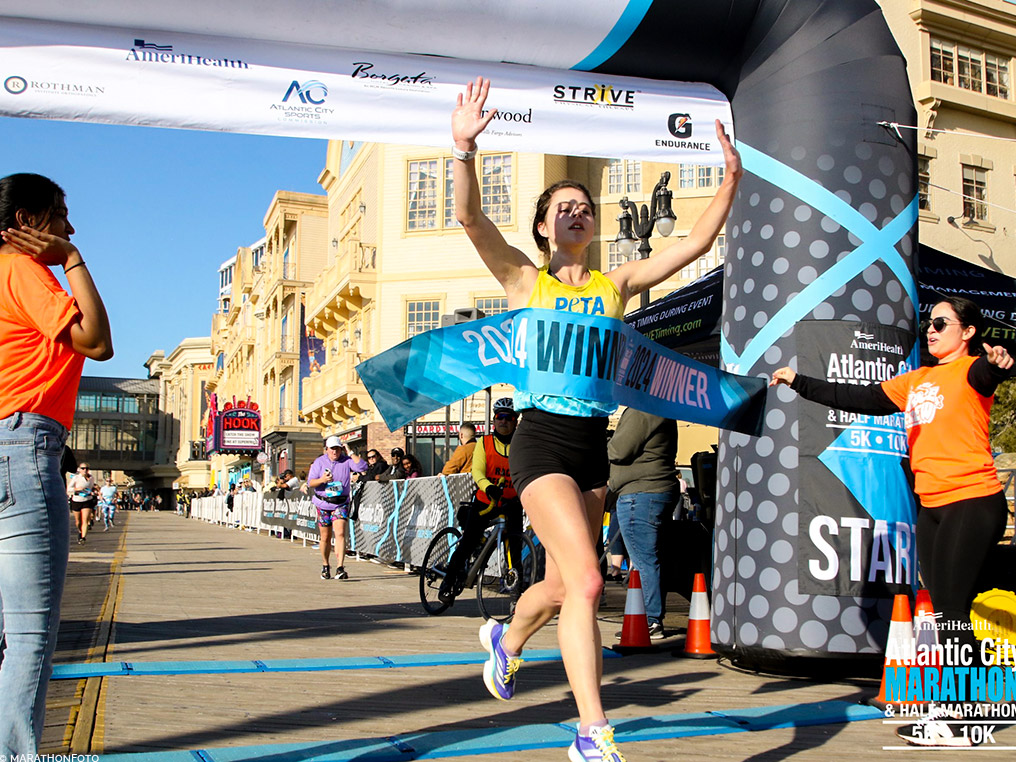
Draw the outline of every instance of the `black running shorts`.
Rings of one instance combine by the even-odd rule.
[[[608,419],[604,417],[582,417],[561,415],[532,408],[522,410],[520,423],[512,439],[509,455],[509,463],[513,485],[520,497],[528,484],[539,477],[550,474],[563,474],[572,478],[583,493],[606,485],[609,474],[606,434]]]

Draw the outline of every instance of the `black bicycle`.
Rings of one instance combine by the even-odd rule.
[[[470,557],[465,577],[452,588],[453,600],[467,588],[475,587],[477,602],[482,616],[502,623],[509,621],[514,613],[515,604],[523,592],[536,581],[538,564],[536,548],[532,539],[526,534],[507,531],[505,518],[501,516],[485,531],[485,540]],[[448,564],[461,537],[459,530],[454,527],[448,527],[438,532],[427,549],[420,572],[420,598],[426,612],[432,615],[442,614],[452,603],[438,598],[440,588],[448,573]]]

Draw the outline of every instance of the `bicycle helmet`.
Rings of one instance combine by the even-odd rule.
[[[514,413],[514,407],[512,397],[501,397],[493,403],[493,413],[504,412],[510,412]]]

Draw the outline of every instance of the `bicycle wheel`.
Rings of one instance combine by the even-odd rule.
[[[477,603],[483,616],[503,623],[509,621],[514,613],[515,605],[521,594],[536,581],[536,552],[532,540],[525,534],[504,532],[502,543],[491,546],[480,561],[484,570],[476,579]],[[519,547],[520,559],[512,558],[508,548]]]
[[[428,614],[435,615],[440,614],[450,606],[438,598],[439,589],[446,575],[447,565],[461,535],[455,527],[447,527],[437,533],[428,547],[420,571],[420,596],[423,607]]]

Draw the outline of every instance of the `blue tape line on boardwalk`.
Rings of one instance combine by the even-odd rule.
[[[136,675],[141,676],[197,674],[322,671],[333,671],[409,667],[423,667],[478,664],[484,663],[489,656],[486,652],[442,654],[420,654],[389,656],[340,658],[336,659],[319,658],[239,661],[145,662],[92,663],[55,665],[51,679],[80,679],[90,677],[103,677]],[[558,649],[534,649],[525,652],[524,659],[531,662],[559,661],[562,655]],[[609,649],[603,649],[603,658],[620,658],[621,655]]]
[[[559,724],[538,724],[496,729],[479,728],[425,733],[410,733],[386,738],[205,749],[194,752],[166,752],[101,755],[100,762],[193,762],[196,755],[206,762],[244,762],[271,757],[271,762],[347,762],[368,760],[372,762],[394,762],[410,759],[431,759],[513,752],[544,748],[562,748],[571,744],[575,731],[570,726]],[[620,744],[644,741],[756,731],[778,728],[810,726],[881,718],[884,714],[875,708],[839,701],[750,708],[726,711],[655,716],[615,720],[616,738]]]

